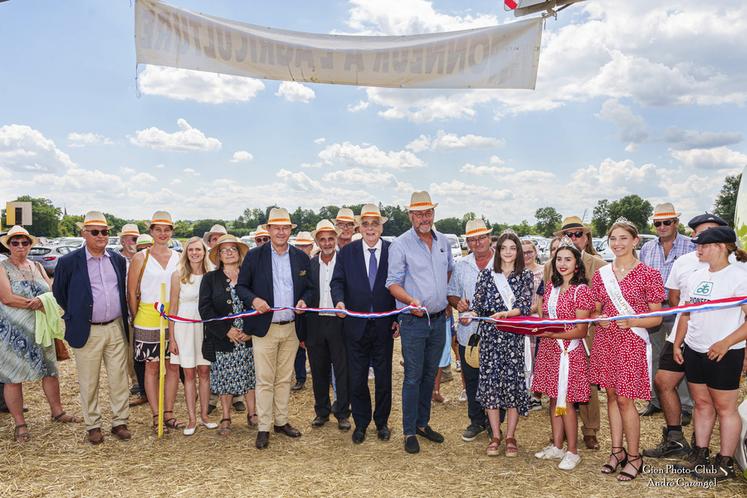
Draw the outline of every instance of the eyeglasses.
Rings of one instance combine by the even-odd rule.
[[[378,221],[365,221],[361,223],[361,226],[365,228],[372,227],[377,227],[381,226],[381,223]]]
[[[31,245],[31,243],[29,240],[25,239],[23,240],[16,240],[10,241],[10,245],[14,247],[20,247],[18,246],[27,247]]]
[[[569,237],[570,238],[580,238],[584,236],[586,232],[582,231],[576,231],[574,232],[564,232],[564,235]]]
[[[489,239],[489,235],[485,234],[481,235],[472,237],[468,237],[467,240],[468,243],[475,243],[483,241]]]
[[[91,229],[93,230],[87,230],[88,233],[95,237],[100,235],[107,236],[109,235],[109,229],[104,229],[100,230],[96,229]]]
[[[255,238],[255,242],[260,243],[265,243],[270,241],[270,238],[268,237],[257,237],[259,238]]]
[[[234,247],[224,247],[226,248],[221,248],[219,252],[222,254],[230,254],[238,252],[238,248]]]
[[[658,228],[659,227],[662,225],[667,226],[669,226],[676,222],[676,220],[665,220],[661,221],[654,221],[653,225]]]
[[[354,228],[354,223],[350,222],[336,222],[336,226],[341,229],[347,229]]]

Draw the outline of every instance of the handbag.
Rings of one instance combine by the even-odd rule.
[[[479,343],[480,339],[479,334],[475,333],[470,336],[468,343],[465,349],[465,356],[464,360],[469,366],[476,369],[479,368]]]
[[[63,340],[55,338],[54,342],[56,357],[58,362],[68,360],[70,359],[70,355],[68,350]]]

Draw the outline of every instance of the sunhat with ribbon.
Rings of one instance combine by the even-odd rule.
[[[173,222],[172,217],[170,213],[166,211],[156,211],[153,215],[151,219],[150,225],[167,225],[173,227]]]
[[[569,216],[564,218],[562,222],[561,229],[553,234],[558,237],[562,237],[566,230],[576,229],[580,229],[587,233],[591,233],[591,229],[587,226],[583,224],[582,220],[577,216]]]
[[[340,208],[334,221],[341,222],[349,222],[357,225],[353,211],[349,208]]]
[[[107,229],[113,228],[108,224],[106,219],[103,213],[98,211],[90,211],[85,214],[83,222],[76,222],[76,225],[81,231],[86,229],[91,226],[102,226],[107,227]]]
[[[37,245],[38,239],[32,235],[23,227],[19,225],[14,225],[4,236],[0,238],[0,243],[7,248],[10,249],[9,242],[11,238],[21,236],[28,238],[31,242],[31,246]]]
[[[314,240],[311,234],[307,231],[300,231],[296,236],[294,244],[296,246],[302,246],[314,244]]]
[[[676,211],[672,203],[668,202],[664,202],[655,206],[653,215],[651,219],[654,221],[659,220],[678,218],[682,214]]]
[[[140,234],[137,239],[136,242],[136,246],[145,245],[152,245],[154,244],[154,240],[151,235],[147,234]]]
[[[387,223],[388,218],[381,215],[378,205],[371,203],[368,204],[364,204],[361,209],[361,214],[358,216],[356,216],[356,224],[359,225],[361,224],[362,218],[367,217],[379,218],[381,224]]]
[[[133,236],[137,237],[140,235],[139,228],[136,224],[128,224],[124,224],[119,235],[120,237],[125,236]]]
[[[218,239],[209,254],[209,258],[214,265],[219,266],[219,254],[220,256],[221,245],[229,243],[236,244],[240,256],[240,260],[243,260],[249,249],[248,245],[235,236],[230,234],[225,234]]]
[[[410,204],[408,208],[409,211],[420,211],[432,209],[438,206],[437,202],[436,204],[432,203],[430,195],[427,191],[417,191],[412,194]]]
[[[297,225],[292,223],[289,214],[287,210],[283,208],[271,208],[266,225],[287,225],[291,226],[291,229],[295,229]]]
[[[467,222],[465,230],[465,237],[467,238],[474,237],[486,234],[490,235],[491,230],[486,227],[485,222],[481,219],[474,219]]]
[[[213,234],[217,234],[224,235],[228,233],[225,227],[219,224],[216,224],[211,227],[209,231],[205,232],[203,235],[203,240],[205,244],[209,244],[209,240]]]
[[[262,237],[269,237],[270,235],[265,226],[266,225],[259,225],[255,231],[254,236],[255,238]]]
[[[311,234],[312,238],[316,240],[318,234],[320,234],[325,231],[334,233],[335,235],[339,235],[339,230],[337,230],[335,226],[329,220],[323,219],[317,223],[316,228]]]

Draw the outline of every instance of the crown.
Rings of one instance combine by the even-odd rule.
[[[613,224],[613,225],[617,224],[621,224],[630,226],[636,228],[635,224],[623,216],[620,216]]]
[[[573,242],[569,237],[565,236],[564,235],[560,241],[558,248],[570,247],[574,247],[575,249],[575,245]]]
[[[513,235],[518,237],[518,236],[515,231],[510,228],[506,228],[508,229],[503,230],[500,235]]]

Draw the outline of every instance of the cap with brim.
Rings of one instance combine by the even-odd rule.
[[[14,225],[4,236],[0,238],[0,243],[7,248],[10,249],[9,242],[12,238],[21,236],[28,238],[31,242],[31,246],[38,244],[38,239],[32,235],[23,227],[19,225]]]
[[[297,233],[294,245],[297,246],[302,246],[314,244],[314,240],[310,232],[305,231]]]
[[[698,215],[693,218],[688,222],[688,226],[693,230],[694,230],[699,226],[706,223],[714,223],[720,226],[728,226],[728,223],[720,217],[714,214],[708,213],[703,213],[705,214]]]
[[[736,243],[736,233],[732,228],[724,226],[719,226],[704,231],[691,239],[693,243],[698,244],[723,243]]]
[[[150,225],[167,225],[173,227],[173,222],[171,214],[165,211],[156,211],[151,218]]]
[[[491,230],[487,228],[483,220],[481,219],[477,219],[468,221],[465,228],[465,237],[467,238],[474,237],[486,234],[490,234]]]
[[[360,225],[364,217],[378,218],[381,224],[387,223],[388,218],[381,215],[379,207],[375,204],[365,204],[361,209],[361,214],[355,217],[355,221],[357,225]]]
[[[431,197],[427,191],[420,191],[412,193],[410,204],[408,207],[408,211],[420,211],[432,209],[438,206],[438,204],[431,201]]]
[[[125,224],[122,228],[120,233],[119,235],[120,237],[125,236],[134,236],[136,237],[140,235],[139,229],[137,225],[135,224]]]
[[[203,234],[203,240],[207,245],[210,239],[213,234],[219,234],[224,235],[228,233],[225,227],[219,224],[214,224],[209,231]]]
[[[655,221],[660,220],[677,218],[682,214],[679,212],[677,212],[672,203],[666,202],[667,203],[662,203],[655,206],[653,215],[651,219]]]
[[[591,233],[591,229],[587,226],[583,224],[582,220],[577,216],[569,216],[564,219],[561,226],[560,230],[555,232],[554,235],[559,237],[563,235],[566,230],[577,228],[581,229],[587,233]]]
[[[316,240],[318,234],[325,232],[333,233],[338,236],[340,232],[329,220],[323,219],[318,222],[315,230],[311,232],[311,235],[314,240]]]
[[[138,237],[136,242],[136,246],[143,245],[154,244],[154,241],[152,237],[148,234],[140,234]]]
[[[271,208],[266,225],[284,225],[291,226],[291,229],[295,229],[297,225],[292,223],[289,214],[287,210],[283,208]]]
[[[210,251],[209,258],[212,263],[217,266],[219,265],[219,257],[221,245],[229,243],[236,244],[239,251],[240,259],[242,261],[249,250],[248,246],[242,241],[233,235],[227,234],[220,237]]]
[[[83,222],[76,222],[76,225],[81,231],[93,226],[103,226],[109,229],[113,228],[108,224],[103,213],[96,211],[90,211],[85,214]]]

